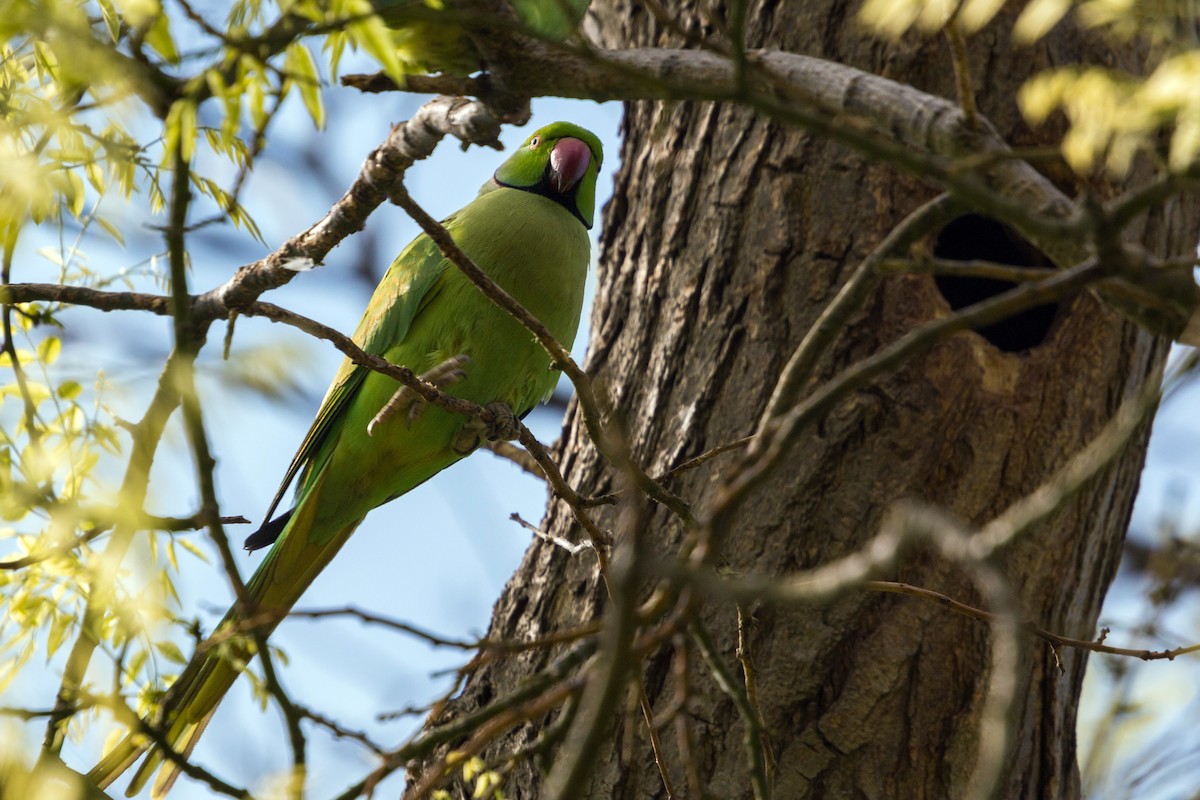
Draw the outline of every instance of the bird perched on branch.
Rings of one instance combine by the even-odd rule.
[[[466,27],[480,22],[480,10],[467,3],[434,3],[427,0],[372,0],[371,4],[381,20],[391,31],[391,47],[403,70],[409,73],[425,73],[440,72],[463,76],[468,75],[484,66]],[[574,33],[585,16],[590,0],[508,0],[514,16],[506,19],[515,29],[531,37],[550,42],[561,42]],[[500,16],[489,22],[493,25],[507,21]]]
[[[393,379],[347,360],[341,366],[267,514],[268,522],[246,540],[247,549],[271,548],[248,584],[257,630],[265,636],[289,610],[372,509],[402,495],[471,452],[487,434],[476,421],[423,403],[415,393],[404,394]],[[590,248],[587,230],[592,225],[601,145],[595,134],[561,121],[537,130],[503,163],[474,200],[443,223],[459,249],[536,317],[568,348],[577,333]],[[558,378],[548,354],[523,325],[496,305],[449,260],[431,239],[422,234],[394,260],[375,292],[353,338],[364,351],[420,373],[452,395],[486,406],[501,404],[519,417],[549,397]],[[246,616],[235,607],[228,612],[214,635],[223,638],[222,646],[200,647],[147,723],[178,753],[189,754],[221,700],[256,650],[246,635],[229,638]],[[131,796],[142,789],[158,766],[165,765],[154,786],[155,797],[167,793],[180,771],[148,737],[132,731],[88,775],[103,789],[150,749],[127,791]],[[297,482],[294,507],[270,519],[293,480]]]

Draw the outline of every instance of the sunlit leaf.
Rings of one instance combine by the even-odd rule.
[[[1032,0],[1022,11],[1014,26],[1013,35],[1016,41],[1025,44],[1030,44],[1039,40],[1063,19],[1072,6],[1072,0]]]
[[[98,0],[98,4],[100,8],[103,19],[111,40],[114,44],[118,41],[121,27],[121,19],[112,3],[108,0]]]
[[[297,42],[288,47],[285,64],[285,68],[295,82],[305,106],[317,129],[324,128],[325,118],[320,92],[320,79],[316,65],[311,53],[302,43]]]
[[[101,229],[118,243],[123,246],[125,245],[124,237],[119,228],[118,228],[106,218],[102,216],[97,215],[92,218],[94,223],[98,225]]]
[[[189,661],[176,644],[170,641],[161,641],[154,644],[155,648],[163,657],[172,662],[182,665],[186,665]]]
[[[73,625],[73,618],[67,614],[56,614],[53,619],[50,629],[47,635],[47,660],[52,656],[66,640]]]
[[[347,31],[351,37],[360,47],[380,64],[386,74],[399,83],[403,83],[405,73],[389,29],[378,15],[373,13],[373,8],[367,0],[356,0],[348,5],[353,15],[365,15],[362,19],[347,26]]]
[[[194,544],[186,538],[179,538],[177,541],[180,547],[192,554],[205,563],[210,563],[207,555]]]
[[[159,11],[145,34],[145,43],[169,63],[177,63],[180,58],[170,31],[170,23],[168,15]]]
[[[38,360],[46,366],[53,364],[57,360],[62,348],[62,343],[60,338],[56,336],[49,336],[44,339],[38,344],[37,351]]]

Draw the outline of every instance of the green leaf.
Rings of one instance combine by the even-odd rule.
[[[67,400],[73,400],[79,397],[82,392],[82,387],[77,381],[69,380],[60,384],[56,390],[56,394],[60,399]]]
[[[180,649],[175,643],[169,641],[155,642],[155,648],[163,657],[172,662],[182,665],[186,665],[189,662]]]
[[[303,102],[316,128],[323,129],[325,122],[325,115],[320,93],[320,79],[316,65],[311,53],[302,43],[296,42],[287,48],[285,68],[298,88]]]
[[[74,170],[65,171],[66,187],[65,196],[73,216],[77,219],[82,217],[84,210],[86,198],[86,194],[82,177]]]
[[[47,660],[49,660],[65,641],[71,629],[74,620],[72,615],[63,613],[65,614],[55,614],[47,638]]]
[[[1061,21],[1071,7],[1071,0],[1032,0],[1023,10],[1014,25],[1013,32],[1014,41],[1024,44],[1031,44],[1039,40]]]
[[[160,11],[155,17],[153,22],[147,31],[145,37],[146,44],[165,59],[169,63],[174,64],[179,62],[179,56],[170,32],[168,15]]]
[[[405,73],[390,31],[380,17],[372,12],[372,7],[366,0],[350,3],[348,9],[357,14],[369,14],[359,21],[347,26],[347,30],[355,42],[382,66],[386,74],[398,83],[403,85]]]
[[[93,221],[97,224],[110,236],[118,243],[123,246],[126,244],[122,233],[115,225],[106,218],[101,216],[94,216]]]
[[[117,42],[120,36],[121,22],[120,17],[110,0],[98,0],[99,7],[110,37],[113,43]]]
[[[51,336],[44,339],[38,344],[37,351],[38,360],[46,366],[53,364],[57,359],[61,351],[62,346],[61,339],[56,336]]]
[[[194,544],[186,538],[181,538],[177,540],[179,546],[191,553],[205,563],[209,563],[208,557]]]
[[[195,103],[190,101],[185,101],[180,104],[179,125],[180,147],[182,157],[184,161],[190,163],[193,157],[197,135],[197,107]]]
[[[124,672],[128,679],[132,681],[136,678],[144,666],[148,658],[149,654],[147,650],[140,649],[135,652],[125,665]]]
[[[265,102],[264,91],[262,82],[251,75],[248,79],[247,92],[249,96],[249,102],[251,120],[256,129],[260,129],[264,127],[266,120]]]

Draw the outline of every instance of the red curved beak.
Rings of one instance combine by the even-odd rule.
[[[579,139],[568,137],[557,141],[550,155],[551,181],[555,191],[564,194],[574,188],[583,177],[591,161],[591,152],[589,147]]]

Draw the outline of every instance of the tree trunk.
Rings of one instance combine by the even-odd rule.
[[[639,102],[627,105],[621,170],[604,221],[603,247],[587,367],[625,418],[635,457],[651,475],[752,431],[787,357],[847,276],[895,225],[937,191],[914,177],[734,105]],[[782,574],[819,565],[856,550],[874,535],[888,506],[904,498],[938,504],[968,522],[983,523],[1043,481],[1083,447],[1145,381],[1158,379],[1168,345],[1138,330],[1088,293],[1053,308],[1048,331],[1026,318],[1014,333],[960,333],[850,398],[804,435],[787,462],[744,506],[719,561],[738,574]],[[975,763],[981,705],[988,686],[989,627],[915,599],[858,591],[822,607],[756,609],[749,644],[776,769],[777,798],[959,797]],[[1079,497],[1003,551],[997,564],[1019,593],[1022,614],[1064,635],[1091,639],[1103,597],[1116,569],[1144,455],[1145,433]],[[998,796],[1014,798],[1078,797],[1074,720],[1086,661],[1083,653],[1024,643],[1013,720],[1016,739]],[[853,19],[859,3],[838,0],[768,1],[751,5],[746,43],[834,59],[948,97],[955,96],[948,49],[941,38],[885,45],[863,34]],[[535,539],[496,607],[491,637],[524,640],[566,630],[599,616],[606,602],[594,559]],[[1027,76],[1050,65],[1072,62],[1113,63],[1137,71],[1136,52],[1120,53],[1065,26],[1033,49],[1009,46],[1007,18],[968,42],[980,109],[1014,146],[1056,141],[1062,130],[1029,131],[1012,98]],[[712,798],[750,798],[739,715],[694,652],[689,652],[688,703],[694,771]],[[888,278],[823,357],[818,378],[826,378],[950,308],[932,277],[913,275]],[[587,797],[666,797],[636,704],[613,720],[608,747],[598,754]],[[480,666],[436,721],[445,722],[503,695],[551,658],[537,649]],[[586,496],[617,489],[614,472],[596,455],[573,405],[558,455],[568,482]],[[595,9],[604,46],[683,45],[640,5],[617,1]],[[1196,205],[1181,201],[1149,215],[1139,232],[1141,244],[1159,255],[1187,253],[1195,245]],[[904,560],[891,577],[978,603],[970,581],[957,567],[919,553]],[[946,255],[1015,261],[1006,237],[976,219],[961,223],[940,240]],[[664,647],[642,662],[646,691],[657,716],[668,713],[679,691],[671,647]],[[731,603],[709,601],[699,611],[726,660],[735,664],[737,611]],[[728,455],[682,475],[671,487],[699,509],[720,481]],[[539,798],[544,778],[533,758],[518,762],[504,789],[509,798]],[[653,550],[671,554],[679,545],[680,529],[668,512],[656,508],[649,527]],[[667,768],[680,796],[693,796],[676,738],[668,725],[662,739]],[[542,527],[557,536],[580,537],[568,508],[553,502]],[[492,756],[533,743],[542,728],[530,722],[510,733]],[[691,35],[712,32],[691,2],[678,16]],[[597,511],[600,526],[620,533],[614,511]],[[1069,195],[1081,188],[1063,173],[1053,175]],[[1123,187],[1099,183],[1091,188],[1107,197]]]

